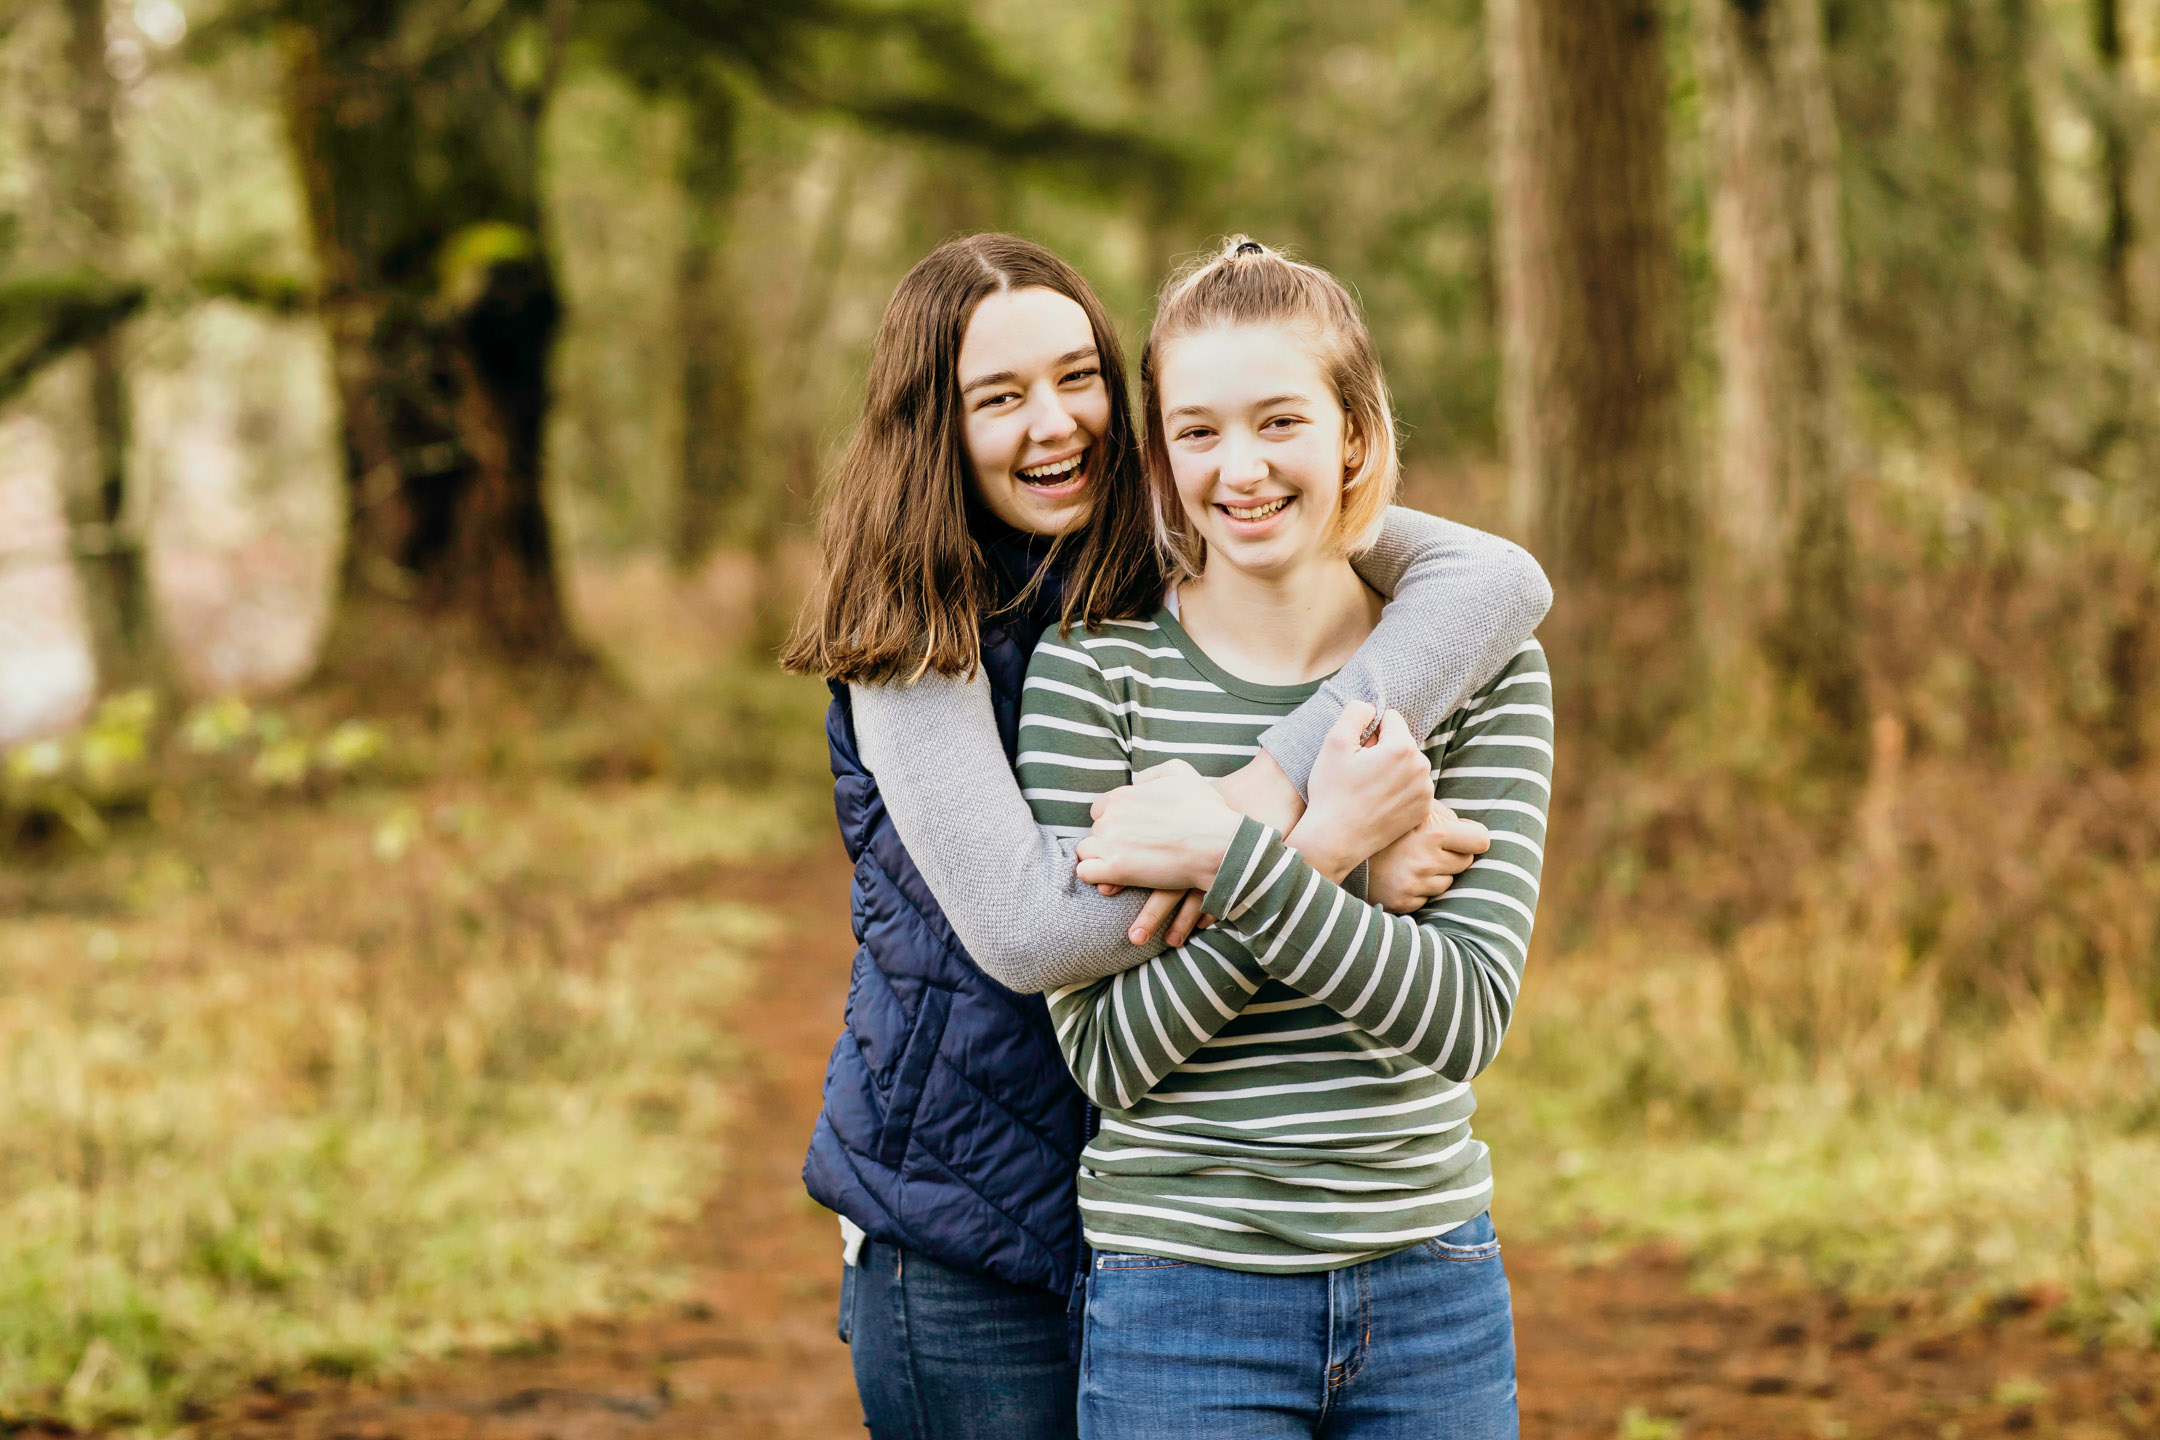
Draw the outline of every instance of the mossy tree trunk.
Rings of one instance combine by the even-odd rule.
[[[457,15],[430,26],[398,5],[293,4],[283,31],[288,126],[300,161],[346,428],[349,523],[335,622],[324,664],[332,669],[377,651],[386,609],[418,612],[436,637],[502,658],[547,664],[573,663],[579,654],[566,625],[541,478],[549,368],[563,307],[540,227],[539,132],[568,13],[563,5],[499,7],[477,32],[459,30]]]

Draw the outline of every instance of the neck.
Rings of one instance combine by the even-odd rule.
[[[1243,571],[1213,559],[1202,576],[1179,587],[1180,620],[1186,630],[1215,663],[1239,677],[1265,684],[1299,684],[1322,678],[1342,667],[1376,625],[1384,600],[1363,583],[1347,559],[1322,554],[1267,573]]]

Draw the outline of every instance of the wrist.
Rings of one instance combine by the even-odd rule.
[[[1211,782],[1230,807],[1282,833],[1287,833],[1297,824],[1306,807],[1304,798],[1268,752],[1264,748],[1255,759],[1239,770]]]
[[[1186,888],[1204,891],[1212,886],[1243,818],[1238,812],[1225,805],[1209,811],[1200,824],[1187,834],[1185,846]]]
[[[1293,831],[1285,837],[1285,843],[1300,854],[1309,866],[1330,880],[1338,883],[1367,857],[1357,851],[1355,840],[1323,815],[1317,815],[1309,809]]]

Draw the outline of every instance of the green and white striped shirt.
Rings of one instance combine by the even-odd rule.
[[[1544,654],[1533,639],[1427,739],[1439,798],[1491,828],[1494,845],[1440,898],[1412,917],[1393,916],[1316,873],[1267,826],[1242,823],[1205,904],[1222,921],[1181,948],[1103,980],[1050,992],[1050,1007],[1069,1066],[1104,1112],[1102,1130],[1083,1155],[1079,1189],[1084,1228],[1091,1245],[1269,1273],[1345,1267],[1445,1232],[1487,1208],[1492,1187],[1486,1147],[1470,1135],[1471,1081],[1495,1056],[1515,1004],[1530,938],[1541,870],[1552,755],[1552,710]],[[1092,801],[1148,766],[1181,757],[1209,776],[1231,773],[1256,753],[1259,734],[1318,687],[1254,685],[1214,666],[1167,610],[1147,622],[1113,622],[1096,631],[1046,634],[1031,663],[1020,724],[1019,779],[1040,823],[1066,837],[1087,832]]]

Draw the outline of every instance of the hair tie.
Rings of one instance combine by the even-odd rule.
[[[1265,247],[1256,241],[1248,239],[1237,245],[1233,252],[1233,258],[1238,258],[1250,254],[1261,254],[1265,252]]]

